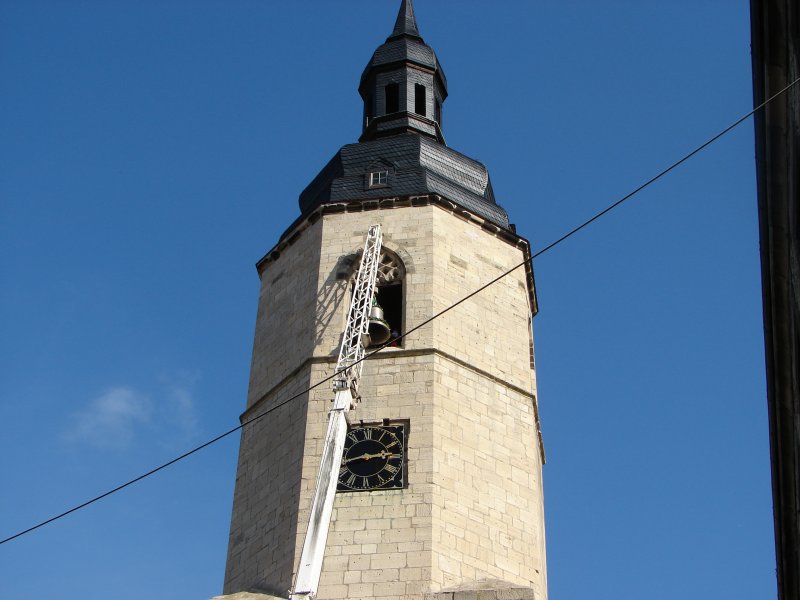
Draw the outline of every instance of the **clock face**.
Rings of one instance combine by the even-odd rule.
[[[347,433],[337,487],[337,491],[364,491],[403,488],[405,483],[405,426],[401,425],[371,425],[354,427]]]

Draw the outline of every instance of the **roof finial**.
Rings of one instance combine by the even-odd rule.
[[[412,0],[402,0],[395,26],[390,38],[406,35],[416,37],[420,37],[413,8]]]

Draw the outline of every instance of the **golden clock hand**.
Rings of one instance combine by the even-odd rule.
[[[403,457],[399,454],[395,454],[389,451],[383,450],[385,451],[381,451],[380,456],[382,458],[400,458]]]
[[[352,457],[354,458],[349,458],[345,460],[345,464],[355,461],[360,460],[368,460],[374,458],[384,458],[384,452],[376,454],[370,454],[366,453],[360,456]]]
[[[398,454],[394,454],[389,451],[384,450],[380,452],[375,454],[364,453],[363,455],[345,459],[343,462],[345,464],[356,461],[361,460],[369,460],[375,458],[402,458],[402,455]]]

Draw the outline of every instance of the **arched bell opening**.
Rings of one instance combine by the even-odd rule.
[[[370,342],[372,346],[380,345],[389,341],[389,346],[400,347],[404,346],[404,340],[390,341],[400,337],[404,330],[404,291],[405,267],[397,254],[387,249],[382,249],[377,274],[375,303],[371,311],[371,326],[375,327],[375,334]],[[388,337],[384,336],[388,328]],[[376,318],[372,318],[374,312]]]

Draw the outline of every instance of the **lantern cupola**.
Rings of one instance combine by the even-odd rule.
[[[393,31],[383,44],[375,50],[361,77],[359,91],[364,103],[363,131],[359,141],[366,141],[400,133],[411,132],[427,136],[444,143],[441,127],[442,119],[442,104],[447,96],[447,84],[445,75],[432,48],[426,44],[420,35],[411,0],[403,0]]]

